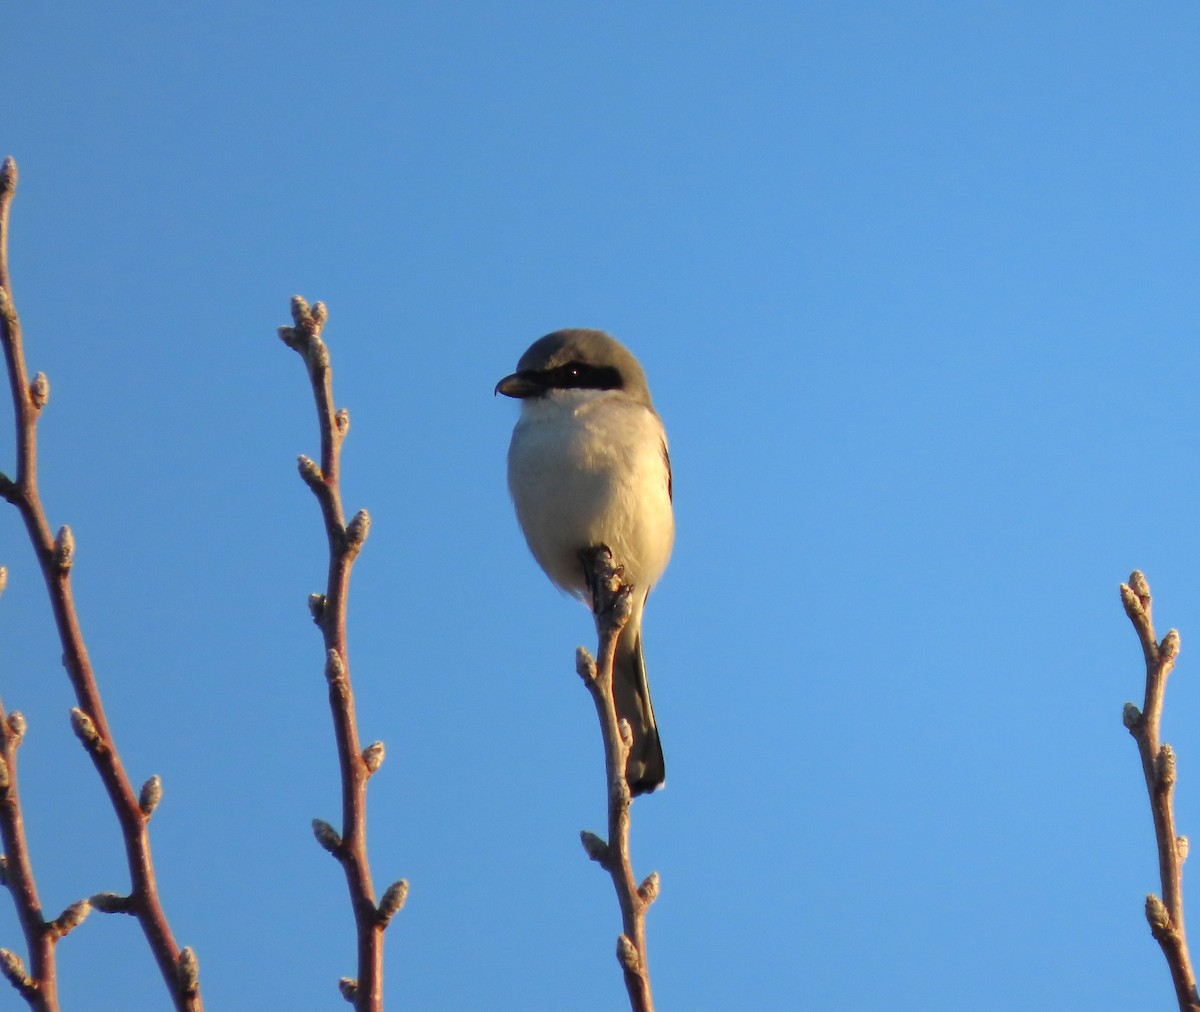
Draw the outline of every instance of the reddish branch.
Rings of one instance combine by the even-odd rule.
[[[368,861],[366,831],[366,782],[383,762],[384,748],[380,741],[361,749],[349,672],[346,631],[346,614],[351,567],[367,536],[370,521],[366,510],[360,510],[347,524],[343,508],[339,476],[340,449],[350,426],[348,412],[334,409],[329,351],[320,335],[328,314],[323,303],[307,304],[300,296],[292,299],[293,327],[279,327],[279,337],[305,360],[316,402],[321,444],[320,465],[302,454],[299,459],[299,474],[316,496],[323,516],[329,547],[329,564],[326,592],[310,596],[310,610],[325,639],[325,668],[342,780],[342,827],[340,833],[324,820],[314,820],[313,827],[318,843],[341,863],[346,877],[357,929],[358,977],[340,980],[341,994],[361,1012],[379,1012],[382,1008],[382,962],[384,929],[403,905],[409,888],[405,880],[394,882],[376,905]]]
[[[632,602],[631,589],[621,583],[621,572],[607,547],[584,553],[582,560],[589,578],[598,633],[598,661],[583,648],[577,651],[577,670],[594,700],[604,745],[608,817],[608,841],[584,830],[580,836],[588,856],[608,871],[615,887],[622,918],[622,934],[618,936],[616,950],[633,1012],[654,1012],[646,953],[645,914],[659,893],[659,876],[655,871],[638,886],[633,872],[629,849],[631,797],[626,777],[626,766],[632,744],[632,734],[628,721],[618,719],[613,694],[613,672],[616,646],[621,632],[630,617]]]
[[[1158,941],[1169,967],[1181,1012],[1200,1012],[1200,1000],[1186,942],[1182,887],[1182,870],[1188,847],[1188,838],[1176,834],[1173,806],[1173,793],[1176,776],[1174,751],[1170,745],[1160,743],[1160,724],[1167,678],[1174,666],[1181,642],[1177,630],[1171,629],[1160,642],[1156,638],[1151,616],[1151,594],[1144,574],[1135,570],[1120,589],[1123,605],[1139,637],[1145,659],[1146,685],[1142,709],[1130,702],[1124,706],[1124,723],[1137,743],[1150,802],[1158,851],[1162,898],[1149,893],[1144,910],[1154,938]]]
[[[0,169],[0,335],[9,379],[16,425],[17,465],[15,480],[0,474],[0,495],[16,506],[24,522],[46,584],[63,651],[63,661],[78,704],[72,711],[72,726],[96,768],[116,814],[123,837],[132,886],[129,896],[100,895],[92,905],[107,911],[121,910],[137,917],[177,1009],[198,1012],[202,1009],[194,955],[188,949],[180,950],[172,934],[160,902],[152,862],[147,828],[153,805],[143,805],[149,785],[136,793],[123,767],[111,733],[76,614],[70,579],[75,547],[70,528],[63,527],[53,536],[37,491],[36,425],[49,396],[49,382],[42,372],[30,382],[24,356],[20,324],[12,299],[7,262],[7,240],[9,211],[17,179],[15,162],[9,157]],[[33,925],[36,894],[27,866],[18,906]],[[30,943],[34,987],[39,987],[38,966],[48,966],[41,944]],[[14,965],[4,960],[0,968],[24,992]],[[53,931],[62,918],[45,926],[44,933]]]

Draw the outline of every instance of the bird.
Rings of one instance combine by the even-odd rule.
[[[520,400],[520,413],[514,428],[507,458],[508,486],[520,526],[532,555],[554,585],[583,601],[593,611],[585,553],[601,546],[609,548],[624,583],[632,588],[632,612],[614,651],[613,693],[617,715],[628,722],[633,738],[625,774],[632,797],[657,790],[665,781],[665,764],[644,664],[642,622],[647,596],[666,568],[674,542],[672,475],[665,429],[652,403],[645,373],[633,353],[606,332],[593,329],[565,329],[552,332],[534,342],[518,360],[516,371],[497,382],[495,392]]]

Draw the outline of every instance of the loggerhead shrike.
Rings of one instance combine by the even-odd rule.
[[[608,547],[633,592],[633,612],[618,641],[614,671],[614,696],[618,717],[627,720],[634,735],[626,776],[633,796],[655,790],[664,783],[665,767],[644,665],[641,629],[645,598],[666,567],[674,539],[671,474],[665,430],[652,405],[645,375],[636,358],[621,344],[600,330],[568,329],[549,334],[532,344],[517,363],[517,371],[499,381],[495,391],[522,400],[508,455],[508,483],[520,525],[533,556],[554,584],[591,605],[581,552],[602,545]]]

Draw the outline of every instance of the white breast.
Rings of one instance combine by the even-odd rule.
[[[521,417],[514,430],[508,458],[508,482],[520,524],[533,555],[556,586],[581,596],[585,593],[579,551],[600,544],[608,545],[632,586],[647,590],[658,580],[669,559],[674,535],[664,430],[656,414],[617,391],[566,390],[523,401]]]

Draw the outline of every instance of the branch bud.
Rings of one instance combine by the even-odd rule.
[[[18,745],[22,742],[27,730],[27,722],[22,712],[18,711],[12,711],[7,718],[7,725],[10,733],[14,739],[14,743]]]
[[[343,998],[349,1003],[353,1004],[356,1000],[358,989],[358,984],[356,980],[352,978],[344,977],[339,980],[338,987]]]
[[[605,865],[609,858],[609,848],[607,843],[597,835],[584,829],[580,834],[582,844],[589,859],[598,863]]]
[[[346,542],[349,549],[356,551],[361,548],[368,535],[370,527],[370,517],[366,510],[360,509],[349,522],[346,528]]]
[[[382,925],[386,926],[394,916],[403,908],[408,895],[409,885],[406,880],[402,879],[389,886],[380,901],[378,912],[379,921]]]
[[[18,178],[16,162],[11,156],[6,156],[0,166],[0,195],[9,194],[15,191]]]
[[[330,683],[333,684],[344,680],[346,672],[345,664],[341,656],[336,649],[330,648],[327,652],[325,671],[325,676]]]
[[[640,960],[638,951],[632,940],[626,934],[620,934],[617,940],[616,953],[618,960],[625,971],[636,974],[640,972]]]
[[[637,889],[638,893],[644,904],[648,906],[654,902],[658,897],[660,892],[660,879],[657,872],[651,872]]]
[[[157,774],[147,780],[142,786],[139,797],[139,806],[144,815],[150,817],[162,799],[162,784],[161,779]]]
[[[1159,653],[1160,661],[1167,664],[1173,663],[1179,654],[1180,646],[1180,637],[1177,630],[1171,629],[1163,638],[1159,646]]]
[[[1181,865],[1186,862],[1189,850],[1189,840],[1187,836],[1183,835],[1179,835],[1176,839],[1176,853],[1178,861]]]
[[[1154,933],[1166,930],[1171,927],[1171,920],[1168,912],[1161,900],[1154,894],[1148,894],[1146,898],[1145,913],[1147,920]]]
[[[629,722],[626,718],[621,718],[618,723],[618,729],[621,741],[627,753],[632,749],[633,743],[633,733]]]
[[[49,929],[55,937],[61,938],[80,925],[91,912],[92,906],[88,899],[83,899],[70,905],[49,925]]]
[[[384,762],[385,754],[385,747],[382,741],[376,741],[364,749],[362,753],[362,758],[369,774],[375,774]]]
[[[1174,784],[1176,779],[1176,762],[1173,748],[1169,744],[1165,744],[1160,747],[1155,764],[1157,783],[1158,788],[1168,788]]]
[[[290,309],[294,324],[298,327],[307,322],[311,322],[312,317],[309,305],[302,296],[296,295],[291,298],[290,303]]]
[[[306,455],[302,454],[298,456],[298,471],[302,479],[311,489],[316,490],[322,487],[324,480],[323,472],[316,462]]]
[[[337,411],[334,417],[335,426],[340,435],[345,436],[349,430],[350,424],[350,418],[348,410],[343,408]]]
[[[90,903],[93,908],[103,913],[109,914],[118,913],[132,913],[132,897],[109,892],[102,892],[90,896]]]
[[[319,327],[323,327],[328,318],[328,311],[326,305],[323,301],[316,301],[311,308],[311,317],[314,323]]]
[[[331,853],[336,853],[343,843],[336,830],[326,821],[319,819],[312,819],[312,827],[315,838],[321,847]]]
[[[38,372],[29,387],[29,394],[31,402],[40,411],[48,401],[50,390],[48,378],[44,372]]]
[[[326,600],[324,595],[320,593],[313,593],[308,596],[308,607],[314,623],[318,624],[322,621]]]
[[[1128,581],[1128,585],[1132,591],[1138,598],[1144,609],[1148,610],[1151,598],[1150,588],[1146,577],[1141,571],[1133,570]]]
[[[583,647],[578,647],[576,653],[576,670],[579,675],[585,682],[589,684],[595,681],[597,677],[597,666],[595,661],[587,649]]]
[[[73,731],[79,739],[89,751],[95,748],[99,742],[100,736],[90,716],[77,706],[70,709],[70,718]]]
[[[1124,725],[1128,730],[1133,731],[1141,720],[1142,714],[1139,708],[1133,702],[1125,702],[1123,709],[1123,721]]]
[[[35,985],[27,973],[23,962],[17,954],[7,949],[0,948],[0,972],[17,990],[23,994],[31,992]]]
[[[64,525],[59,529],[54,542],[54,560],[60,569],[66,571],[72,567],[75,548],[75,541],[69,526]]]
[[[181,950],[178,958],[177,971],[180,988],[183,994],[189,996],[196,994],[199,987],[198,976],[199,970],[197,957],[191,947],[186,947]]]
[[[11,786],[11,776],[9,766],[6,760],[0,755],[0,794],[6,793]]]

